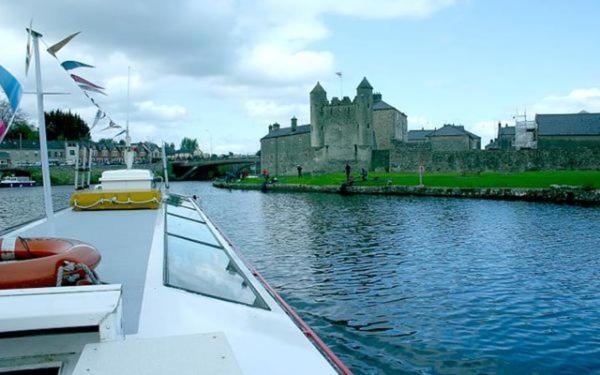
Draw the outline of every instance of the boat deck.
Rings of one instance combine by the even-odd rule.
[[[145,282],[149,255],[153,237],[157,216],[160,210],[100,211],[82,211],[78,212],[67,209],[57,214],[53,224],[46,222],[31,228],[27,228],[18,235],[29,237],[50,237],[55,236],[74,239],[89,243],[98,249],[103,257],[96,270],[103,282],[108,283],[122,284],[123,300],[123,328],[126,334],[137,333]]]

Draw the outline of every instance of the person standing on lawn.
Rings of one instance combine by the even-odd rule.
[[[349,181],[350,179],[351,168],[349,164],[347,162],[345,166],[346,181]]]

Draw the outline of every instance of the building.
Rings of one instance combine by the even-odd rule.
[[[502,124],[498,121],[497,137],[491,140],[489,144],[485,146],[485,150],[504,150],[515,149],[515,142],[516,126],[509,126],[506,123],[503,128]]]
[[[427,149],[434,151],[460,151],[477,150],[481,148],[481,138],[465,129],[463,125],[446,124],[438,129],[429,129],[411,130],[407,132],[406,142],[400,142],[396,143],[396,147],[401,148],[410,148],[417,147]]]
[[[0,151],[0,167],[6,167],[10,165],[11,163],[10,159],[10,155],[9,153],[4,151]]]
[[[352,100],[347,96],[342,98],[334,97],[329,102],[326,92],[318,82],[309,95],[310,103],[310,124],[298,125],[296,117],[292,118],[289,127],[283,128],[277,123],[270,125],[268,134],[261,139],[261,167],[276,175],[296,174],[297,166],[301,165],[305,172],[319,172],[342,171],[347,162],[354,168],[371,168],[372,151],[383,151],[391,149],[394,140],[403,141],[407,138],[406,126],[407,122],[406,115],[383,101],[381,94],[373,94],[373,88],[365,77],[356,89],[356,96]]]
[[[98,143],[90,141],[47,141],[49,161],[50,165],[76,165],[78,158],[80,163],[88,159],[91,152],[93,164],[122,164],[124,160],[125,145],[116,143]],[[0,150],[8,154],[11,166],[16,166],[37,165],[41,162],[39,150],[39,142],[28,140],[4,140],[0,145]],[[142,142],[131,145],[134,152],[134,162],[142,164],[152,163],[162,158],[161,148],[157,145],[150,142]]]
[[[481,149],[481,138],[478,136],[466,130],[463,125],[445,124],[440,128],[433,131],[426,136],[429,140],[432,151],[458,151],[477,150]]]
[[[518,150],[521,149],[533,149],[537,148],[537,142],[536,125],[535,121],[529,121],[526,120],[522,121],[516,121],[515,130],[514,148]]]
[[[420,130],[411,130],[407,132],[407,138],[406,142],[410,144],[421,144],[423,145],[428,144],[429,141],[428,136],[435,130],[426,130],[423,128]]]
[[[560,148],[565,149],[584,148],[596,148],[600,147],[600,113],[589,113],[582,111],[583,112],[572,114],[540,114],[536,115],[535,120],[537,131],[537,148],[541,149]]]
[[[18,166],[35,165],[41,162],[39,151],[39,142],[31,140],[5,140],[0,143],[0,150],[9,154],[11,166]]]

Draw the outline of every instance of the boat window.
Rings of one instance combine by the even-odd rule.
[[[202,217],[200,215],[196,209],[191,208],[187,208],[183,206],[181,206],[167,205],[167,213],[172,214],[183,217],[192,219],[194,220],[203,221]]]
[[[167,217],[167,224],[166,228],[168,233],[178,236],[219,247],[222,247],[209,228],[203,223],[198,222],[186,219],[179,216],[169,215]]]
[[[213,247],[186,239],[171,235],[167,235],[165,285],[225,300],[262,308],[268,309],[267,305],[251,286],[237,266],[228,255],[225,250]],[[194,223],[199,227],[206,225],[198,223]],[[169,217],[167,221],[172,221],[174,217]]]

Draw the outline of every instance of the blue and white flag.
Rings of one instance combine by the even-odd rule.
[[[79,62],[77,61],[69,60],[61,63],[61,66],[66,70],[72,70],[74,69],[83,67],[94,68],[94,66]]]
[[[22,87],[15,77],[4,68],[0,64],[0,85],[8,98],[11,107],[13,111],[16,111],[19,105],[22,95]]]
[[[10,127],[16,115],[21,100],[22,94],[22,87],[20,83],[16,79],[16,78],[0,65],[0,85],[8,98],[10,106],[13,112],[12,116],[7,125],[1,118],[0,120],[0,142],[2,142]]]

